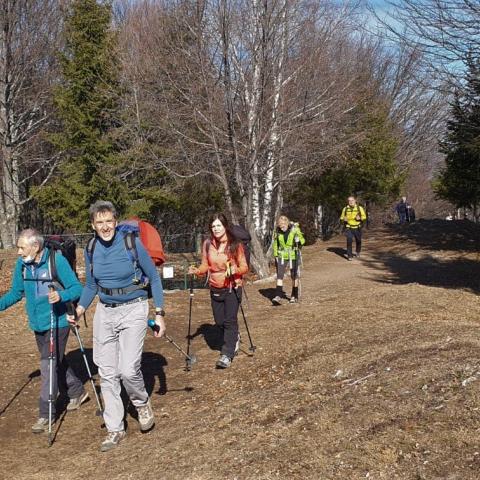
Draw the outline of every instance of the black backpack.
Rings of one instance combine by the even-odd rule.
[[[50,267],[52,279],[59,282],[55,260],[55,253],[58,252],[67,260],[74,273],[76,274],[76,244],[73,238],[69,237],[63,237],[59,235],[53,235],[45,238],[45,247],[50,250]]]
[[[230,230],[236,240],[237,240],[243,244],[244,252],[247,264],[250,269],[250,259],[251,255],[250,248],[251,237],[249,233],[243,226],[239,225],[231,225]],[[207,255],[209,250],[210,244],[210,238],[207,241]]]
[[[63,289],[64,287],[58,275],[56,264],[56,252],[61,253],[68,262],[76,276],[76,244],[73,238],[69,237],[63,237],[59,235],[45,236],[44,247],[45,248],[49,249],[49,256],[48,260],[51,277],[49,281],[58,283]],[[26,281],[25,274],[25,264],[22,267],[22,276]]]

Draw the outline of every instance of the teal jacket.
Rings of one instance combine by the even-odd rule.
[[[283,259],[284,261],[295,260],[296,258],[295,238],[298,239],[299,246],[303,246],[305,243],[304,237],[297,223],[289,226],[286,232],[284,232],[278,228],[275,230],[273,240],[273,256],[276,258]]]
[[[42,332],[50,329],[50,325],[52,306],[47,300],[48,286],[51,282],[51,277],[49,271],[49,261],[50,249],[44,249],[41,259],[38,264],[25,264],[20,257],[17,261],[14,268],[11,289],[0,298],[0,312],[19,302],[24,296],[26,301],[26,309],[29,321],[29,326],[32,331]],[[54,328],[61,328],[69,326],[66,316],[66,302],[75,301],[80,297],[82,286],[66,259],[60,253],[56,253],[55,262],[58,278],[65,289],[57,288],[60,295],[61,301],[53,305],[54,319]]]

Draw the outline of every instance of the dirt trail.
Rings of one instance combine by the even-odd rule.
[[[29,429],[35,418],[39,377],[35,377],[19,392],[38,364],[32,333],[27,332],[22,304],[0,315],[0,413],[18,391],[18,395],[0,416],[0,477],[19,479],[160,479],[207,480],[334,479],[480,479],[480,378],[478,230],[461,222],[421,222],[403,229],[397,227],[367,231],[363,258],[348,263],[342,256],[344,237],[304,248],[303,296],[301,304],[272,307],[268,297],[274,282],[249,286],[248,321],[257,350],[253,357],[248,356],[248,337],[243,333],[243,351],[228,371],[218,371],[213,368],[218,353],[207,345],[215,342],[207,291],[196,291],[193,324],[198,333],[192,344],[199,361],[190,373],[183,371],[183,360],[168,342],[147,336],[143,369],[158,420],[154,431],[141,435],[134,419],[128,415],[128,437],[119,448],[104,455],[97,450],[104,434],[93,400],[61,420],[54,445],[47,449],[45,436],[33,436]],[[167,295],[169,333],[184,344],[187,322],[188,293],[180,292]],[[84,370],[74,338],[69,340],[70,358],[79,373]],[[91,328],[82,328],[86,346],[91,347]]]

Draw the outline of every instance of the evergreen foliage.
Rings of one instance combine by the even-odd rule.
[[[121,211],[129,202],[128,186],[112,173],[118,162],[118,150],[114,138],[114,132],[118,125],[119,96],[120,90],[117,75],[118,68],[115,55],[115,36],[110,29],[111,15],[111,5],[107,2],[101,4],[94,0],[73,0],[65,21],[65,49],[61,56],[63,83],[56,89],[54,98],[60,123],[59,130],[50,136],[50,140],[58,153],[63,156],[63,162],[55,178],[46,186],[37,192],[38,201],[47,216],[60,228],[71,231],[88,228],[88,206],[99,198],[112,200]]]
[[[312,206],[321,205],[331,210],[339,211],[346,203],[346,198],[352,194],[359,197],[362,204],[370,204],[385,205],[392,197],[397,196],[405,179],[405,175],[400,173],[396,161],[396,154],[398,147],[398,141],[385,109],[379,107],[363,114],[356,112],[357,118],[350,134],[360,136],[361,140],[352,146],[344,163],[337,162],[331,167],[319,174],[302,182],[296,194]]]
[[[479,220],[480,188],[480,60],[471,56],[468,60],[465,86],[462,92],[456,91],[451,107],[451,117],[447,125],[447,134],[441,145],[441,151],[446,155],[444,167],[434,182],[434,189],[437,196],[452,203],[458,208],[468,208],[472,210],[476,221]]]

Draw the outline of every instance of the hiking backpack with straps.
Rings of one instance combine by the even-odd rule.
[[[136,245],[136,238],[139,238],[142,244],[156,266],[162,265],[165,261],[165,256],[160,235],[153,225],[134,217],[130,219],[120,222],[117,229],[123,236],[126,252],[133,264],[135,275],[138,267],[138,253]],[[148,291],[149,297],[151,293],[149,288],[148,281],[144,278],[139,279],[135,276],[131,287],[119,289],[108,289],[99,287],[105,294],[112,295],[125,294],[138,289],[144,289]],[[86,251],[90,264],[90,273],[93,279],[93,257],[97,239],[96,235],[87,242]]]
[[[52,235],[50,236],[46,236],[44,242],[44,248],[49,249],[48,265],[51,277],[49,281],[58,283],[63,290],[64,286],[58,275],[56,264],[56,253],[60,253],[68,262],[76,276],[76,244],[74,239],[70,237],[65,237],[58,235]],[[22,265],[22,276],[25,281],[25,265]]]
[[[358,204],[356,204],[353,208],[348,205],[343,208],[342,213],[342,214],[344,218],[343,222],[346,223],[346,219],[345,221],[347,209],[349,209],[352,211],[357,210],[357,215],[361,217],[361,209],[362,209],[365,215],[365,219],[363,220],[355,220],[360,222],[360,227],[362,227],[366,224],[368,224],[368,215],[366,207],[364,207]]]

